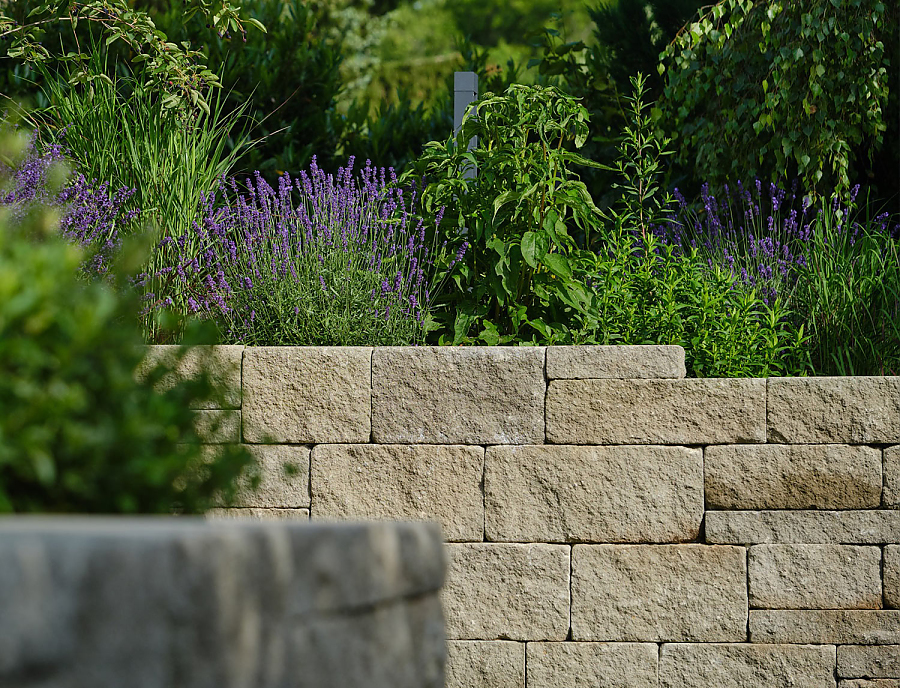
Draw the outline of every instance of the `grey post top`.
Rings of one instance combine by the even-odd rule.
[[[458,133],[466,113],[472,107],[472,103],[478,99],[478,75],[474,72],[454,72],[454,136]],[[465,169],[464,174],[465,178],[475,178],[477,170],[473,165]],[[477,137],[472,137],[468,144],[468,150],[473,150],[478,144]]]
[[[476,72],[454,72],[454,92],[467,91],[474,91],[477,95],[478,87],[478,77]]]

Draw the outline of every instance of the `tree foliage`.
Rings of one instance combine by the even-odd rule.
[[[723,0],[686,26],[666,49],[659,70],[667,78],[659,114],[662,126],[671,131],[678,145],[680,162],[693,167],[697,176],[717,185],[731,178],[799,176],[808,190],[849,189],[852,162],[864,154],[871,163],[875,149],[882,145],[887,127],[885,113],[889,94],[890,42],[896,43],[898,8],[888,8],[879,0],[808,0],[799,3],[780,0]]]
[[[6,44],[6,57],[33,62],[40,62],[53,59],[80,64],[87,56],[80,50],[53,55],[48,47],[52,42],[46,40],[47,31],[58,31],[67,23],[74,32],[80,22],[93,24],[101,28],[107,46],[119,41],[127,45],[133,55],[132,62],[143,62],[165,96],[164,105],[174,108],[184,102],[209,112],[205,92],[218,84],[218,76],[204,65],[202,52],[192,48],[189,42],[172,43],[164,32],[160,31],[146,12],[131,7],[126,0],[87,0],[79,3],[66,0],[44,0],[40,2],[29,2],[0,4],[0,41]],[[215,4],[209,0],[192,0],[183,17],[185,21],[198,12],[208,19],[210,27],[215,28],[221,35],[246,34],[245,23],[265,32],[264,25],[254,18],[241,20],[239,6],[223,0]],[[87,70],[75,69],[71,75],[72,84],[88,80],[92,77]]]

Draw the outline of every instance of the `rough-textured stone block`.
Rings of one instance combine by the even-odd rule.
[[[535,446],[488,447],[485,459],[485,532],[488,540],[530,542],[676,542],[696,539],[704,515],[702,451],[683,447],[643,446],[591,447],[560,445]]]
[[[807,378],[772,378],[768,380],[768,437],[770,442],[801,443],[844,443],[855,444],[900,442],[900,377],[811,377]]]
[[[312,515],[314,519],[373,519],[436,520],[441,523],[445,539],[452,541],[483,541],[484,509],[481,487],[484,459],[484,448],[471,446],[399,445],[317,445],[312,452]]]
[[[859,679],[841,680],[838,684],[838,688],[900,688],[900,679],[885,679]]]
[[[243,373],[243,429],[245,441],[256,443],[281,443],[368,442],[371,434],[371,348],[357,347],[253,347],[245,349]]]
[[[746,640],[747,601],[745,549],[735,547],[714,547],[702,545],[577,545],[573,548],[572,615],[572,635],[574,640],[660,642],[725,642]]]
[[[250,507],[248,508],[214,508],[209,510],[206,514],[208,518],[241,519],[246,518],[250,519],[267,520],[309,520],[309,508],[297,509],[265,508],[258,508]]]
[[[707,509],[861,509],[880,506],[882,490],[882,464],[880,451],[869,447],[841,445],[725,445],[706,447],[704,461]]]
[[[722,644],[663,644],[660,651],[659,688],[834,688],[835,647],[830,646]]]
[[[241,442],[241,411],[233,410],[193,410],[194,426],[199,440],[205,444],[235,444]]]
[[[900,645],[865,646],[843,645],[837,648],[837,675],[846,678],[900,678]]]
[[[570,549],[565,545],[469,543],[446,545],[450,561],[443,595],[448,639],[565,640],[569,629]]]
[[[865,511],[748,511],[734,512],[706,511],[705,532],[707,541],[711,543],[734,544],[779,543],[822,543],[879,544],[896,541],[900,532],[900,511],[888,510],[869,510]]]
[[[657,688],[658,646],[648,643],[594,643],[567,642],[563,643],[529,643],[527,649],[527,688],[592,688],[600,686],[604,688]]]
[[[780,544],[776,545],[758,545],[750,548],[748,560],[750,607],[774,609],[878,609],[882,607],[881,565],[881,550],[877,547],[817,544]]]
[[[305,446],[281,445],[247,445],[249,451],[257,461],[259,484],[255,490],[241,490],[233,506],[242,507],[273,508],[298,508],[310,506],[309,476],[310,472],[310,448]]]
[[[195,379],[205,370],[212,386],[212,398],[194,400],[192,407],[200,409],[236,409],[241,407],[241,364],[244,347],[240,345],[228,345],[184,347],[179,345],[157,345],[145,347],[146,356],[135,372],[135,377],[139,380],[145,380],[150,371],[157,365],[163,365],[171,371],[162,378],[154,389],[164,391],[172,388],[182,380]]]
[[[447,647],[446,688],[525,688],[525,643],[506,641],[488,641],[448,640]]]
[[[750,610],[749,620],[750,640],[754,643],[846,644],[887,645],[900,643],[900,610]]]
[[[438,527],[425,524],[306,524],[281,522],[213,521],[197,518],[18,518],[0,519],[0,685],[21,688],[119,688],[126,685],[144,688],[275,688],[289,685],[298,688],[442,688],[444,645],[438,592],[443,578],[444,561]]]
[[[684,349],[680,346],[659,345],[645,346],[599,346],[578,345],[574,346],[555,346],[547,347],[546,360],[547,379],[635,379],[684,378],[686,373]]]
[[[765,442],[765,379],[685,379],[681,380],[556,380],[549,383],[547,398],[547,440],[559,444],[699,444],[751,442]]]
[[[884,504],[889,507],[896,508],[900,508],[900,446],[894,446],[884,449],[883,453],[884,469]]]
[[[884,581],[884,599],[886,607],[896,608],[900,608],[900,546],[893,545],[884,547],[884,567],[883,571]],[[900,530],[896,534],[895,539],[900,539]]]
[[[536,444],[544,441],[544,347],[378,347],[373,356],[372,434],[375,442],[387,443]]]

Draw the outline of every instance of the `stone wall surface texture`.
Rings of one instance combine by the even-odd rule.
[[[749,549],[748,571],[749,575],[750,606],[756,608],[785,609],[878,609],[882,607],[881,548],[869,546],[807,544],[756,545]]]
[[[240,399],[223,410],[241,419],[229,441],[284,446],[309,473],[301,479],[277,474],[277,454],[263,454],[267,488],[217,515],[271,518],[433,520],[441,523],[449,567],[441,599],[447,625],[447,688],[650,687],[896,688],[900,670],[900,378],[687,379],[680,347],[359,348],[245,348],[241,354]]]
[[[119,688],[126,685],[144,688],[399,688],[439,688],[444,684],[445,641],[438,593],[445,575],[440,530],[430,524],[316,524],[283,522],[215,521],[182,517],[108,518],[0,518],[0,685],[21,688]]]

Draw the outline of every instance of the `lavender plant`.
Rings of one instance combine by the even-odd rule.
[[[707,183],[702,186],[698,210],[689,204],[676,187],[674,195],[678,206],[663,222],[653,226],[653,232],[666,243],[674,245],[676,252],[683,252],[687,247],[696,248],[710,265],[715,264],[725,267],[735,274],[741,283],[755,288],[766,303],[773,303],[780,296],[789,302],[797,274],[793,267],[805,265],[808,259],[815,212],[810,199],[797,193],[797,181],[789,191],[773,182],[765,186],[758,178],[752,185],[745,185],[739,180],[735,186],[724,185],[725,195],[718,199],[710,192]]]
[[[315,156],[308,172],[301,172],[297,180],[283,174],[275,190],[257,173],[242,190],[234,180],[204,198],[202,218],[187,236],[164,238],[183,259],[162,269],[152,278],[163,283],[168,294],[173,290],[186,295],[190,312],[217,322],[223,341],[251,345],[405,345],[422,343],[429,324],[429,306],[434,293],[434,250],[429,241],[424,220],[413,215],[420,199],[420,189],[399,187],[393,169],[374,168],[370,161],[355,175],[353,158],[333,176],[318,167]],[[171,305],[166,298],[157,298],[147,306],[155,310]],[[182,250],[193,243],[200,248],[196,255]],[[442,211],[437,212],[434,225],[440,224]],[[461,260],[464,246],[453,260]]]
[[[55,211],[59,217],[59,231],[62,236],[83,249],[85,258],[82,272],[92,277],[102,277],[108,274],[113,257],[120,244],[120,230],[136,218],[139,211],[130,204],[135,191],[124,186],[111,193],[109,183],[89,182],[83,174],[76,172],[63,183],[52,178],[71,166],[61,144],[50,144],[39,150],[36,139],[32,135],[22,156],[15,160],[0,161],[0,173],[6,181],[6,187],[0,194],[0,204],[7,209],[9,221],[21,222],[34,210]]]
[[[887,214],[861,219],[856,204],[858,185],[845,197],[836,195],[815,201],[797,192],[797,181],[789,190],[773,183],[765,186],[758,179],[751,185],[725,186],[725,196],[718,201],[704,185],[698,212],[676,191],[679,207],[666,223],[654,225],[654,233],[681,255],[695,250],[711,265],[726,268],[743,286],[754,288],[768,304],[781,300],[792,311],[792,319],[808,333],[805,351],[813,371],[818,374],[880,374],[900,372],[900,262],[898,258],[898,227],[891,228]]]

